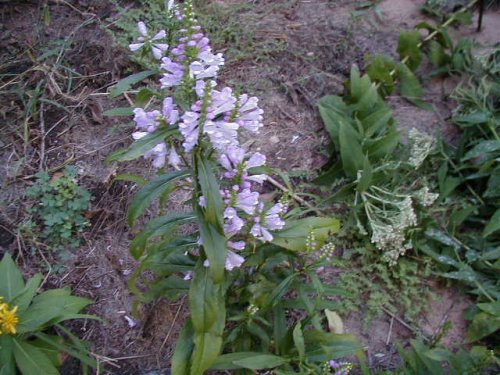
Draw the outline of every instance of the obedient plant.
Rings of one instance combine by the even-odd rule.
[[[295,209],[287,214],[288,199],[264,200],[260,193],[267,178],[266,156],[261,153],[245,150],[240,137],[251,137],[263,127],[263,112],[256,97],[219,85],[216,77],[225,63],[222,54],[214,52],[196,20],[190,0],[181,7],[169,2],[164,15],[177,21],[168,24],[180,25],[178,29],[150,32],[143,22],[138,23],[139,37],[128,46],[132,52],[151,51],[158,62],[156,87],[139,90],[136,100],[148,105],[132,109],[136,128],[132,135],[135,141],[128,149],[117,151],[110,155],[108,161],[127,161],[143,156],[158,170],[158,175],[144,185],[131,202],[128,218],[131,227],[157,197],[160,201],[160,216],[147,222],[131,243],[131,252],[141,263],[129,283],[141,302],[161,296],[170,298],[187,293],[190,312],[179,338],[172,362],[172,373],[198,375],[209,369],[245,371],[272,368],[278,373],[346,373],[345,366],[330,366],[330,361],[359,351],[360,347],[352,336],[325,332],[322,327],[322,310],[336,304],[323,298],[340,292],[322,284],[316,272],[331,251],[331,246],[322,244],[339,228],[337,219],[310,217],[297,219],[301,210]],[[192,192],[178,213],[165,212],[165,204],[170,194],[181,187]],[[157,279],[144,294],[135,283],[144,269],[154,270]],[[117,84],[113,92],[152,75],[147,72],[124,78],[125,84]],[[286,319],[286,309],[300,309],[301,320]],[[166,46],[165,39],[179,41],[173,46]],[[118,178],[141,181],[135,177],[125,175]]]

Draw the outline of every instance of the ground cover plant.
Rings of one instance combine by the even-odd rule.
[[[472,56],[470,41],[460,41],[461,64],[455,65],[455,71],[465,75],[463,81],[452,94],[459,104],[452,119],[463,131],[457,146],[441,139],[438,146],[434,138],[411,129],[408,140],[410,151],[406,154],[402,148],[395,155],[393,150],[402,146],[398,133],[394,131],[391,113],[376,88],[393,90],[395,85],[394,76],[398,77],[394,62],[384,67],[384,57],[378,56],[367,68],[367,74],[363,77],[354,69],[344,97],[324,97],[320,103],[320,111],[334,146],[332,166],[318,179],[319,183],[329,183],[343,177],[347,178],[327,201],[332,202],[347,198],[351,200],[350,212],[353,229],[361,236],[371,235],[370,240],[393,269],[408,250],[420,251],[436,262],[427,271],[449,279],[458,280],[472,287],[471,293],[477,295],[477,306],[470,311],[471,323],[465,343],[472,343],[497,331],[498,283],[497,266],[488,260],[498,260],[498,199],[487,200],[496,196],[496,149],[498,121],[494,119],[498,104],[493,83],[488,78],[497,75],[497,48],[479,57]],[[404,64],[415,70],[421,59],[419,35],[414,35],[415,40],[409,44],[404,41],[410,33],[400,35],[398,49]],[[401,280],[396,268],[389,277],[381,278],[390,285]],[[370,291],[371,295],[377,295],[370,282],[359,283]],[[433,27],[434,35],[441,35],[449,39],[442,29]],[[376,309],[392,301],[386,297],[380,300]],[[384,82],[387,86],[379,86],[370,80],[373,75],[379,84]],[[401,303],[409,310],[411,304],[404,298]],[[343,278],[353,283],[348,272]],[[407,95],[400,93],[412,101],[416,96]],[[413,362],[413,372],[420,366]],[[429,169],[421,168],[427,164],[434,166]],[[413,52],[406,52],[410,44]],[[466,370],[455,368],[456,373]],[[485,347],[481,351],[488,357]],[[417,268],[419,263],[410,261]],[[465,184],[465,191],[459,188]],[[481,365],[473,371],[480,371]],[[366,249],[362,253],[366,258]]]

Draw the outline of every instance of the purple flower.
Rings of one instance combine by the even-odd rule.
[[[138,38],[138,43],[133,43],[129,45],[129,49],[134,52],[142,48],[145,44],[151,45],[151,47],[154,57],[159,60],[162,58],[163,54],[169,48],[168,44],[162,43],[158,43],[157,41],[166,37],[166,33],[165,30],[161,30],[151,38],[149,38],[148,31],[146,25],[141,20],[137,25],[138,30],[140,35]]]
[[[173,62],[170,58],[164,57],[162,60],[161,68],[167,72],[160,80],[161,88],[167,88],[176,86],[180,84],[182,80],[184,73],[184,69],[183,65]]]
[[[234,146],[238,144],[238,140],[237,140],[239,125],[235,123],[220,121],[215,122],[211,121],[207,121],[204,125],[203,132],[208,135],[214,148],[218,150],[223,152],[230,146]]]
[[[212,93],[212,100],[208,112],[208,118],[213,119],[219,115],[227,112],[231,112],[234,108],[237,100],[232,94],[232,90],[226,86],[222,91],[218,91],[214,90]]]
[[[182,162],[180,157],[174,147],[172,147],[171,146],[170,151],[168,158],[168,163],[176,169],[178,169],[180,164]]]
[[[236,198],[235,207],[236,207],[242,210],[246,213],[250,215],[254,214],[256,207],[258,203],[259,193],[257,192],[253,192],[249,189],[244,189],[244,190],[236,194]],[[235,187],[238,188],[238,186]]]
[[[197,95],[200,99],[204,97],[205,93],[205,88],[207,83],[209,83],[212,87],[213,89],[216,85],[216,82],[212,80],[211,81],[197,80],[194,88]]]
[[[182,117],[182,121],[179,125],[179,130],[184,138],[183,146],[186,152],[188,152],[192,150],[194,146],[198,143],[198,123],[200,115],[196,112],[192,111],[186,111]]]
[[[233,207],[229,207],[225,209],[224,214],[224,218],[227,219],[227,220],[224,226],[224,233],[229,236],[235,235],[236,234],[242,229],[245,224],[245,221],[238,216],[236,211]]]
[[[220,164],[228,171],[224,173],[224,178],[233,178],[241,172],[241,181],[237,181],[245,188],[249,188],[251,185],[245,183],[247,182],[254,182],[263,183],[267,178],[266,174],[254,175],[248,175],[248,169],[265,165],[266,161],[266,157],[262,154],[258,153],[254,153],[246,162],[244,161],[245,151],[237,146],[229,146],[227,149],[225,154],[221,154],[219,158]]]
[[[142,108],[135,108],[133,112],[134,112],[134,120],[138,129],[145,130],[151,133],[155,131],[160,124],[160,120],[162,116],[160,112],[156,110],[149,112],[144,111]]]
[[[230,250],[229,251],[228,249],[225,263],[225,267],[227,271],[231,271],[235,268],[240,268],[243,263],[245,259],[241,256]]]
[[[240,268],[243,263],[245,259],[241,256],[230,250],[227,250],[227,253],[225,263],[225,268],[227,271],[231,271],[235,268]],[[207,259],[203,262],[204,267],[209,267],[210,265],[209,260]]]
[[[224,59],[221,53],[214,55],[209,50],[202,52],[198,55],[199,61],[196,61],[190,64],[189,71],[191,77],[195,77],[197,79],[211,78],[216,76],[220,68],[220,66],[224,65]]]
[[[259,203],[258,211],[260,215],[254,218],[254,224],[251,229],[250,232],[253,236],[262,241],[272,241],[273,237],[269,230],[279,230],[284,228],[285,222],[281,219],[280,214],[282,214],[284,210],[283,204],[278,203],[265,212],[264,211],[264,206],[262,202]]]
[[[153,158],[152,165],[156,168],[162,168],[165,164],[167,152],[167,148],[165,143],[161,142],[148,151],[144,153],[144,158],[148,159]],[[147,132],[133,132],[132,137],[136,140],[140,139],[150,133]]]
[[[262,123],[263,117],[263,110],[258,107],[258,98],[254,97],[249,98],[247,94],[242,94],[239,99],[239,105],[237,118],[235,120],[238,124],[247,130],[253,132],[258,133],[260,129],[263,125]]]
[[[168,124],[172,125],[176,124],[179,118],[179,113],[177,109],[176,111],[176,106],[173,102],[173,99],[170,97],[168,97],[163,100],[163,105],[162,112],[165,119]]]
[[[246,248],[246,243],[243,241],[231,242],[233,241],[228,241],[228,243],[227,243],[229,247],[235,250],[244,250],[245,246]]]

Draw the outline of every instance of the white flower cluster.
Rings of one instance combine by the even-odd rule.
[[[436,200],[439,196],[439,194],[430,192],[429,188],[425,185],[423,188],[415,192],[413,195],[417,200],[423,207],[428,207],[432,205]]]
[[[410,155],[408,163],[417,169],[419,168],[427,157],[435,148],[435,138],[414,128],[412,128],[409,133],[409,139],[411,144]]]
[[[407,240],[406,233],[408,229],[417,225],[417,216],[413,207],[411,196],[393,193],[372,185],[368,192],[362,193],[365,210],[372,233],[371,242],[375,244],[377,248],[383,251],[383,259],[391,265],[396,264],[398,258],[406,253],[412,246],[411,241]]]

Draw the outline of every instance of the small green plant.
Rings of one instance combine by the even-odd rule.
[[[82,318],[97,318],[91,315],[80,314],[81,310],[91,303],[89,299],[73,296],[69,289],[54,289],[39,293],[43,275],[37,274],[25,283],[21,273],[9,254],[6,254],[0,262],[0,374],[45,375],[59,375],[58,367],[62,364],[59,353],[63,352],[80,360],[82,364],[82,374],[88,374],[88,367],[97,368],[95,361],[86,354],[85,344],[60,323],[68,320]]]
[[[488,371],[494,363],[494,353],[483,346],[475,346],[468,350],[461,348],[455,353],[450,351],[441,345],[426,345],[420,340],[411,340],[411,347],[406,351],[401,345],[397,345],[398,352],[403,360],[403,365],[394,371],[375,372],[376,375],[388,375],[392,374],[401,375],[425,375],[429,374],[440,375],[454,375],[495,373],[493,368],[491,372]]]
[[[341,307],[341,311],[347,313],[351,311],[364,311],[364,327],[367,328],[371,323],[372,319],[384,313],[384,309],[396,314],[401,307],[405,318],[410,324],[416,323],[418,316],[426,309],[426,303],[415,304],[414,301],[425,301],[432,295],[421,279],[430,275],[429,263],[421,263],[405,258],[400,259],[394,266],[390,266],[379,257],[373,244],[350,238],[346,239],[339,236],[335,242],[338,247],[346,247],[341,257],[332,259],[333,266],[342,268],[337,287],[345,292],[339,301]]]
[[[76,170],[72,166],[67,166],[62,173],[54,174],[51,178],[46,171],[39,172],[36,176],[37,180],[34,185],[27,189],[26,195],[34,200],[34,205],[30,208],[30,212],[33,216],[35,223],[41,227],[41,236],[48,246],[55,249],[77,246],[80,241],[79,236],[84,230],[88,226],[88,222],[84,215],[89,206],[90,197],[90,193],[80,186],[78,184],[76,180]],[[33,231],[33,222],[27,224]]]
[[[483,339],[497,331],[500,327],[499,293],[500,221],[500,136],[499,107],[500,89],[498,84],[500,68],[500,50],[496,48],[488,53],[474,58],[471,64],[467,65],[467,71],[472,74],[468,81],[458,86],[453,95],[459,105],[454,112],[452,120],[462,131],[458,144],[441,143],[441,165],[436,174],[436,178],[439,184],[441,213],[425,232],[425,236],[417,243],[417,247],[437,262],[436,273],[445,278],[459,281],[469,287],[469,292],[477,297],[478,303],[472,313],[467,342],[472,342]]]

